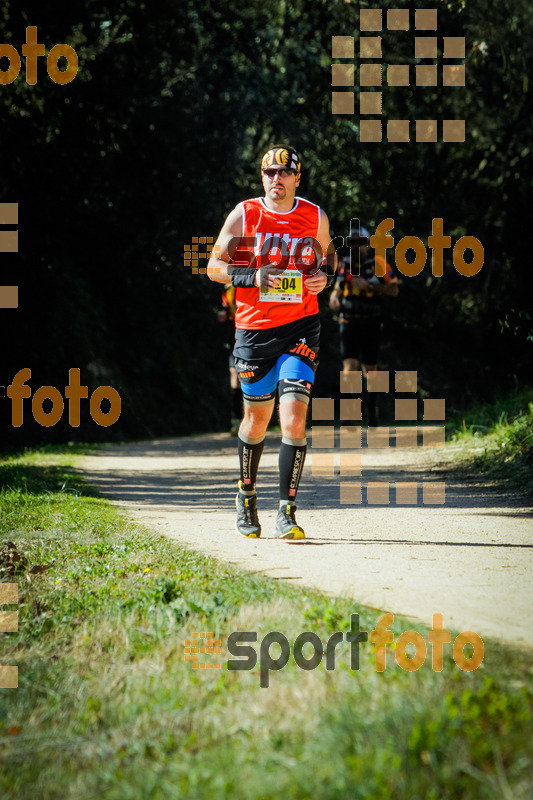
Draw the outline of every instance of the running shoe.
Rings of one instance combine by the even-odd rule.
[[[289,540],[305,539],[305,534],[302,528],[296,522],[295,517],[296,505],[286,504],[281,507],[278,512],[274,534],[274,537]]]
[[[236,506],[237,510],[236,529],[239,534],[247,538],[259,538],[261,534],[261,528],[258,517],[257,510],[257,495],[248,495],[239,491],[236,497]]]

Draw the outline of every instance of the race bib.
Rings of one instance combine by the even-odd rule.
[[[279,287],[275,289],[265,287],[261,287],[259,300],[263,302],[276,303],[282,302],[297,303],[302,303],[303,285],[303,279],[302,272],[294,269],[290,269],[280,273],[281,282]]]

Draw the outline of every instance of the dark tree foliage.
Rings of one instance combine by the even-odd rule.
[[[215,312],[220,288],[183,266],[183,247],[194,236],[216,235],[228,211],[243,198],[261,193],[258,164],[262,152],[276,140],[288,140],[303,153],[303,195],[321,204],[330,215],[333,236],[346,235],[351,217],[358,217],[371,229],[386,217],[394,218],[394,240],[413,234],[427,243],[433,217],[441,217],[453,243],[464,234],[478,237],[485,247],[485,262],[480,274],[468,279],[457,274],[448,249],[442,278],[431,277],[430,259],[420,276],[403,279],[400,297],[392,303],[384,367],[419,369],[425,389],[459,404],[525,377],[532,358],[531,289],[524,263],[528,249],[532,97],[527,45],[533,35],[533,20],[527,0],[455,0],[425,4],[384,0],[379,7],[439,8],[439,36],[466,36],[466,88],[383,86],[384,116],[397,119],[465,118],[467,129],[466,143],[359,143],[358,116],[331,115],[331,36],[354,35],[358,52],[359,4],[339,1],[274,0],[229,6],[220,0],[170,0],[67,3],[5,0],[0,11],[1,40],[21,51],[28,25],[35,25],[47,52],[59,41],[72,45],[79,55],[79,73],[69,85],[58,86],[47,75],[45,58],[40,58],[37,85],[26,85],[24,57],[20,74],[13,84],[0,86],[0,202],[19,202],[20,253],[2,255],[2,285],[19,285],[19,309],[0,311],[2,346],[0,385],[8,385],[17,371],[30,366],[32,391],[43,385],[66,386],[70,367],[78,367],[90,391],[103,384],[115,387],[122,396],[123,414],[112,428],[99,428],[85,409],[79,429],[69,427],[67,410],[53,429],[34,424],[28,399],[22,428],[11,427],[9,400],[0,398],[2,441],[10,446],[42,441],[166,435],[221,428],[228,413],[226,361]],[[413,35],[383,30],[384,63],[415,63]],[[338,366],[336,331],[324,298],[323,376]]]

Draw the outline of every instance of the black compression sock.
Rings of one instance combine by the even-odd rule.
[[[264,448],[264,440],[247,442],[243,440],[240,433],[238,439],[238,446],[240,466],[240,475],[242,484],[241,488],[243,492],[252,493],[255,491],[255,487],[260,459]]]
[[[283,438],[280,446],[279,457],[280,489],[280,499],[288,498],[290,502],[294,503],[305,460],[307,448],[306,440],[293,440]]]

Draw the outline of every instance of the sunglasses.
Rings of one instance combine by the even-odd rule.
[[[265,176],[266,174],[269,178],[273,178],[276,174],[282,177],[287,177],[291,175],[296,175],[296,170],[288,168],[275,169],[273,168],[266,168],[262,170],[262,171]]]

